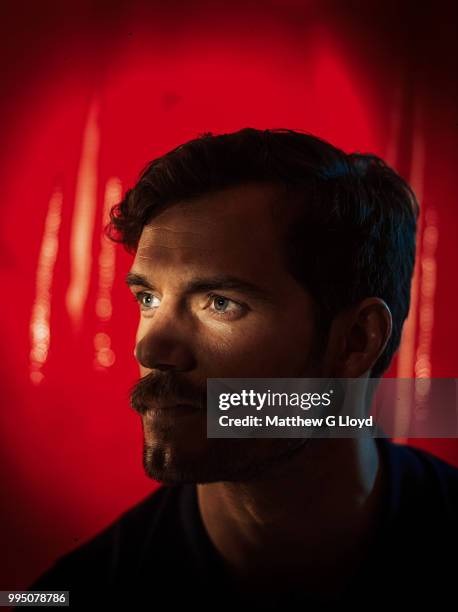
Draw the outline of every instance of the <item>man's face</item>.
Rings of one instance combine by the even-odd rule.
[[[278,194],[271,185],[247,184],[202,196],[192,201],[177,203],[162,212],[144,227],[131,271],[129,284],[140,303],[140,318],[136,339],[135,354],[142,378],[132,393],[132,406],[141,414],[144,437],[144,468],[150,477],[165,483],[200,482],[249,479],[285,458],[304,441],[281,439],[206,439],[206,378],[303,377],[320,376],[320,364],[314,361],[315,324],[312,298],[285,270],[280,244],[284,223],[275,221],[271,211]],[[195,407],[178,406],[188,403]]]

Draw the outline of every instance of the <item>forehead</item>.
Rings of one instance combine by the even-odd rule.
[[[174,204],[160,213],[143,228],[135,259],[135,270],[146,272],[152,266],[155,270],[174,267],[174,271],[212,271],[242,274],[246,277],[260,277],[285,274],[280,246],[280,229],[277,215],[273,215],[274,207],[282,206],[279,190],[272,185],[247,184],[207,194],[191,200]]]

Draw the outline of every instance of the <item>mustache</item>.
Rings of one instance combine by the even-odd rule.
[[[206,405],[206,389],[199,388],[174,374],[166,373],[151,373],[141,378],[130,388],[130,402],[131,406],[138,414],[144,415],[153,400],[159,403],[176,404],[182,404],[187,403],[204,406]]]

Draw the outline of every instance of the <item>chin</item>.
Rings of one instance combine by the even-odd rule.
[[[175,448],[169,445],[156,444],[145,444],[143,451],[143,467],[147,476],[156,481],[169,486],[184,484],[193,484],[208,483],[223,480],[227,469],[221,469],[202,449],[198,452]]]
[[[145,441],[143,452],[143,468],[148,477],[160,483],[170,486],[184,484],[204,484],[216,482],[246,482],[266,477],[276,468],[280,466],[287,467],[287,460],[303,445],[303,441],[283,440],[276,440],[277,444],[267,448],[262,444],[255,444],[261,440],[239,439],[205,439],[193,447],[161,442],[157,440],[150,442]]]

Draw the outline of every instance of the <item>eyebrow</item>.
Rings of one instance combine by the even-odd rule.
[[[185,294],[191,294],[217,290],[235,290],[255,299],[272,302],[272,293],[250,282],[231,275],[221,274],[209,278],[197,277],[188,282],[184,290]],[[125,281],[128,287],[135,285],[142,286],[152,290],[156,289],[144,275],[129,271],[126,276]]]

